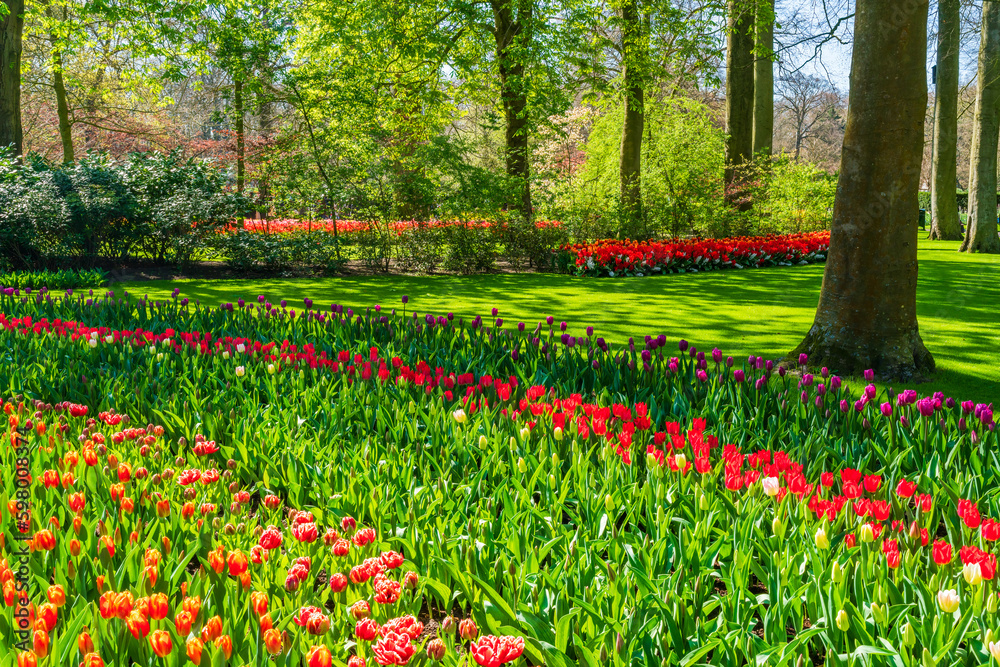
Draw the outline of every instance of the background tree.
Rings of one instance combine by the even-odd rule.
[[[838,132],[830,132],[830,125],[840,125],[840,95],[834,86],[824,79],[795,72],[781,79],[779,89],[779,108],[782,118],[782,124],[788,135],[788,147],[795,161],[799,161],[807,141],[811,139],[819,139],[827,143],[841,143],[842,135]]]
[[[645,22],[638,0],[623,0],[620,9],[622,40],[624,115],[620,155],[620,193],[622,209],[625,215],[635,221],[642,220],[641,162],[644,119],[644,91],[649,51],[648,34],[645,28]]]
[[[1000,0],[987,0],[983,6],[981,46],[979,60],[979,80],[971,158],[969,196],[969,211],[966,232],[960,251],[971,252],[1000,253],[1000,237],[997,233],[997,186],[998,146],[1000,142]]]
[[[754,121],[754,46],[753,35],[755,14],[752,0],[728,0],[728,16],[725,95],[726,127],[728,134],[726,157],[726,197],[731,203],[748,201],[739,180],[745,177],[745,165],[752,161]],[[740,203],[742,209],[748,208],[748,204]]]
[[[852,60],[852,84],[841,171],[833,215],[830,246],[815,322],[805,338],[791,356],[807,353],[810,365],[827,366],[839,373],[856,375],[871,367],[883,380],[910,380],[934,369],[933,358],[920,337],[916,315],[918,197],[927,95],[926,71],[928,0],[916,1],[901,7],[896,0],[873,0],[858,4]]]
[[[774,0],[759,0],[755,23],[754,113],[753,148],[754,154],[768,156],[773,153],[774,133],[774,40],[775,6]]]
[[[929,237],[933,239],[958,240],[962,238],[957,199],[958,103],[961,35],[960,30],[960,0],[938,0],[937,80],[934,107],[934,154],[931,179],[931,226]]]
[[[4,0],[0,5],[0,147],[11,146],[16,154],[20,156],[23,150],[23,134],[21,116],[21,59],[23,32],[23,16],[25,8],[23,0]]]

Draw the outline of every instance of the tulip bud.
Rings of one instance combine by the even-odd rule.
[[[988,593],[986,603],[986,608],[988,613],[992,614],[996,613],[998,606],[998,594]]]
[[[481,450],[482,449],[486,449],[488,444],[488,441],[485,435],[480,435],[478,443]]]
[[[614,511],[615,507],[611,494],[607,494],[605,498],[605,506],[606,510],[609,514]]]
[[[873,618],[876,624],[881,625],[885,624],[885,615],[882,609],[878,603],[873,602],[871,605],[871,609]]]
[[[836,625],[840,630],[845,632],[849,629],[850,625],[849,619],[848,615],[845,610],[841,609],[836,616]]]
[[[909,622],[908,622],[903,625],[901,631],[902,639],[905,646],[912,647],[916,641],[915,631]]]
[[[700,494],[699,505],[701,511],[709,511],[710,505],[705,494]]]
[[[830,548],[830,542],[825,530],[822,526],[816,530],[814,538],[815,544],[817,548],[826,550]]]
[[[874,541],[874,534],[872,526],[867,523],[861,526],[859,530],[859,536],[862,541],[866,543],[870,543]]]
[[[922,667],[936,667],[936,662],[929,650],[925,647],[922,653]]]
[[[624,649],[624,640],[622,634],[619,632],[616,637],[615,648],[616,653],[621,655]]]
[[[835,561],[832,567],[831,577],[834,583],[840,584],[844,579],[844,570],[839,562]]]

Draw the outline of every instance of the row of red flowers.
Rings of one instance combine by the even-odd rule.
[[[670,273],[811,263],[824,260],[829,247],[829,231],[755,237],[737,237],[721,239],[678,239],[666,241],[638,241],[609,239],[592,242],[566,245],[562,248],[573,256],[578,274],[596,276],[643,276],[660,273]]]
[[[335,222],[329,219],[311,220],[289,219],[245,219],[241,225],[235,222],[231,229],[241,229],[255,233],[284,234],[296,232],[319,232],[334,233],[335,227],[338,234],[350,235],[370,229],[373,225],[370,221],[347,220],[339,220]],[[399,234],[409,230],[420,229],[442,228],[462,225],[462,226],[486,229],[496,224],[487,220],[460,221],[456,220],[432,220],[428,221],[406,220],[388,222],[386,228]],[[535,225],[540,229],[561,226],[562,222],[553,220],[536,220]]]

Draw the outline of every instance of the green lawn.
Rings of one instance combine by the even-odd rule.
[[[287,298],[291,307],[301,307],[303,297],[312,298],[320,308],[336,302],[357,309],[376,304],[399,308],[401,295],[409,295],[408,310],[441,314],[451,311],[457,316],[486,315],[496,306],[506,322],[532,325],[550,314],[579,334],[587,325],[595,326],[596,334],[614,342],[661,333],[673,341],[684,337],[703,350],[716,346],[738,358],[754,353],[771,359],[785,354],[799,342],[813,320],[824,267],[816,266],[746,270],[644,278],[594,279],[544,274],[498,275],[463,277],[389,276],[300,279],[156,281],[121,284],[132,293],[158,299],[168,298],[173,288],[180,287],[183,295],[211,305],[264,294],[273,303]],[[955,397],[1000,404],[1000,256],[969,255],[956,252],[957,242],[920,241],[919,317],[923,338],[937,360],[938,372],[920,391],[940,390]]]

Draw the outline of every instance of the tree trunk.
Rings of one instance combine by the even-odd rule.
[[[643,28],[637,0],[626,0],[621,8],[623,39],[623,69],[625,108],[620,153],[620,195],[623,212],[633,227],[639,225],[642,219],[641,164],[642,137],[644,126],[644,67],[646,56]]]
[[[753,150],[755,154],[769,157],[773,151],[774,115],[774,0],[765,0],[763,8],[759,10],[756,25],[756,54],[754,78],[754,121]]]
[[[72,140],[72,134],[68,108],[66,91],[63,76],[63,62],[55,33],[50,33],[50,40],[52,51],[53,85],[56,98],[57,108],[58,126],[64,153],[63,163],[70,163],[75,161],[75,155]],[[50,5],[46,10],[50,19],[56,20]]]
[[[739,182],[745,178],[745,166],[753,157],[754,99],[753,8],[749,0],[728,0],[728,38],[726,65],[726,122],[728,135],[726,149],[726,169],[725,173],[726,199],[731,205],[745,198],[744,188]],[[745,203],[739,207],[744,211],[750,207]]]
[[[897,0],[870,0],[857,4],[848,117],[831,231],[831,242],[815,321],[806,337],[790,357],[796,361],[801,352],[809,356],[809,365],[826,366],[841,374],[857,374],[870,367],[882,380],[913,380],[934,369],[934,361],[919,335],[916,312],[918,193],[924,143],[924,126],[927,100],[926,55],[928,0],[915,0],[900,6]]]
[[[972,141],[968,217],[966,231],[961,250],[967,252],[1000,253],[1000,237],[997,233],[997,155],[1000,136],[1000,52],[1000,2],[991,1],[984,4],[982,37],[979,61],[978,89],[976,112]]]
[[[519,211],[526,220],[532,218],[528,139],[528,106],[524,59],[526,48],[530,43],[533,6],[531,0],[490,0],[494,16],[494,32],[500,83],[500,93],[505,116],[505,159],[507,176],[515,183],[520,195],[518,200],[511,200],[511,208]],[[516,1],[518,11],[515,19],[512,7]]]
[[[266,143],[270,138],[273,119],[273,104],[269,97],[270,93],[270,80],[265,80],[265,91],[259,103],[259,132]],[[270,179],[271,169],[265,160],[265,168],[258,179],[257,188],[257,209],[261,218],[269,218],[271,192],[270,194]]]
[[[937,83],[935,103],[935,152],[932,164],[931,221],[929,238],[944,240],[962,240],[956,192],[957,172],[958,108],[960,39],[960,0],[939,0],[939,28],[937,62]]]
[[[3,0],[7,10],[7,15],[0,20],[0,148],[12,146],[16,155],[20,157],[23,153],[23,134],[20,107],[21,83],[21,62],[24,6],[24,0]]]
[[[245,179],[245,150],[243,82],[238,79],[234,83],[234,121],[236,137],[237,181],[237,192],[242,193],[244,189]]]

